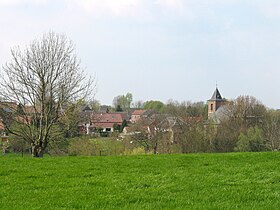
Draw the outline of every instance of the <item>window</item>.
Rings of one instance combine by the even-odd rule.
[[[213,111],[213,104],[210,105],[210,110]]]

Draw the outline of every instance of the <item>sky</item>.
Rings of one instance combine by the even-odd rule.
[[[10,60],[10,49],[18,45],[23,49],[29,45],[32,40],[40,38],[43,34],[51,31],[64,34],[75,43],[77,56],[81,59],[81,64],[88,74],[97,76],[97,92],[95,98],[103,104],[112,105],[113,98],[118,95],[124,95],[128,92],[133,94],[134,101],[159,100],[166,103],[169,99],[180,101],[207,101],[211,96],[217,84],[222,96],[228,99],[233,99],[241,95],[250,95],[255,97],[268,107],[276,109],[280,108],[280,0],[274,0],[106,0],[0,0],[0,62],[1,66]]]

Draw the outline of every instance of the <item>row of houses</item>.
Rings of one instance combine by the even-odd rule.
[[[101,129],[105,132],[114,132],[114,125],[119,125],[121,126],[124,121],[134,124],[135,123],[142,119],[151,119],[150,125],[157,114],[158,115],[155,111],[149,110],[135,110],[131,112],[116,112],[110,113],[108,109],[104,108],[98,113],[91,112],[90,122],[85,122],[79,126],[81,131],[87,131],[84,133],[89,133],[94,130]],[[224,105],[226,104],[226,100],[222,98],[220,91],[216,88],[212,96],[208,101],[208,118],[216,123],[219,123],[221,117],[222,117]],[[189,123],[189,121],[203,121],[203,117],[195,117],[197,118],[179,119],[184,122]],[[173,116],[167,116],[163,119],[168,119],[170,126],[174,125],[173,124],[174,118]],[[89,111],[88,107],[85,111]]]
[[[107,133],[113,132],[116,130],[122,131],[124,129],[125,132],[129,132],[129,129],[125,126],[132,124],[134,124],[143,119],[147,119],[145,126],[147,130],[155,129],[155,124],[159,125],[164,123],[169,125],[163,126],[167,129],[176,125],[183,123],[187,124],[191,121],[203,121],[202,117],[195,118],[181,119],[175,118],[172,116],[165,116],[161,119],[158,118],[159,114],[155,111],[149,110],[134,110],[127,112],[109,112],[108,107],[102,106],[99,112],[95,112],[88,106],[84,106],[80,112],[80,118],[78,126],[79,132],[81,134],[89,134],[105,132]],[[222,107],[225,102],[220,93],[218,89],[216,88],[212,96],[208,102],[208,118],[216,120],[219,118],[219,111],[222,110]],[[29,113],[38,112],[38,110],[32,110],[35,108],[31,107],[24,107],[24,110]],[[4,125],[0,121],[0,129],[4,131]],[[14,110],[19,109],[18,105],[14,104],[14,106],[9,106],[14,108]],[[8,113],[10,110],[4,110]]]
[[[149,110],[135,110],[128,112],[109,112],[108,108],[101,107],[100,111],[98,112],[93,111],[89,106],[85,106],[80,109],[80,115],[77,121],[79,122],[78,127],[80,134],[89,134],[97,132],[113,132],[121,129],[128,124],[132,124],[138,122],[140,119],[149,117],[157,112]],[[0,105],[1,117],[0,124],[0,131],[4,132],[5,128],[5,120],[6,122],[10,115],[16,117],[15,121],[23,123],[30,124],[32,120],[39,116],[41,111],[36,107],[25,105],[25,106],[10,102],[2,102]],[[66,106],[59,111],[61,116],[63,116],[63,114],[67,108]],[[13,114],[17,113],[16,116]],[[23,115],[20,113],[24,113]]]
[[[82,110],[81,113],[81,121],[79,124],[79,132],[82,134],[90,134],[98,132],[113,132],[116,130],[121,130],[128,125],[136,123],[140,120],[144,118],[149,118],[156,114],[156,112],[151,110],[136,110],[129,112],[108,112],[110,111],[107,109],[96,112],[92,111],[88,106]]]

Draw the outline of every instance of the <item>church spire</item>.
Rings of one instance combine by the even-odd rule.
[[[211,99],[208,100],[210,101],[222,101],[223,100],[221,95],[217,87],[216,88],[211,98]]]
[[[216,85],[216,88],[212,96],[208,101],[208,117],[209,117],[218,110],[221,106],[225,104],[225,100],[222,97]]]

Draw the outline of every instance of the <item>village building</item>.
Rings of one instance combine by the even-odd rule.
[[[135,123],[139,121],[140,120],[142,115],[146,110],[136,110],[132,112],[130,121],[132,122],[130,123]]]
[[[127,113],[95,113],[97,114],[92,114],[91,118],[90,127],[92,131],[110,132],[114,132],[116,126],[122,126],[123,121],[127,119]]]
[[[79,115],[80,119],[80,122],[78,124],[79,134],[90,134],[90,125],[91,117],[93,113],[93,111],[90,107],[86,105],[87,106],[81,107],[80,116]]]
[[[157,112],[153,110],[134,110],[131,115],[130,121],[131,123],[135,123],[139,122],[139,120],[147,118],[151,118],[153,115],[157,114]]]
[[[207,101],[208,103],[208,122],[211,121],[212,121],[216,124],[219,124],[221,119],[224,117],[226,111],[226,107],[225,106],[227,102],[222,96],[220,93],[220,92],[217,87],[216,88],[211,98]]]

